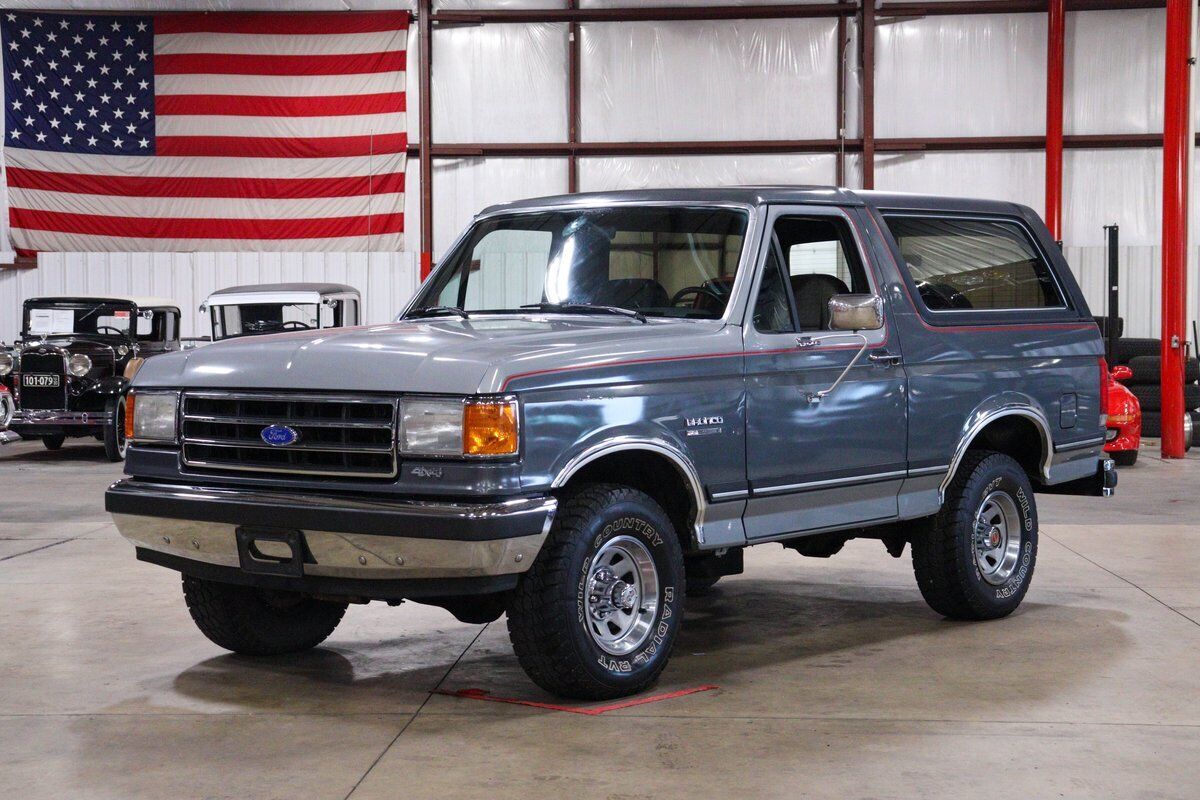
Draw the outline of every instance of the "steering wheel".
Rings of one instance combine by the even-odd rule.
[[[126,335],[126,332],[111,326],[102,325],[96,327],[96,333],[100,334],[106,331],[110,331],[115,335],[122,336]]]
[[[311,326],[300,321],[293,320],[284,322],[281,326],[283,330],[312,330]]]
[[[725,297],[710,286],[702,286],[699,285],[686,287],[676,292],[671,299],[671,306],[676,307],[680,306],[683,299],[691,295],[697,296],[692,302],[692,306],[696,308],[696,301],[701,296],[706,296],[710,298],[720,305],[725,303]]]

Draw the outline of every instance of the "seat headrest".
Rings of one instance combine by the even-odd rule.
[[[828,301],[833,295],[849,293],[849,289],[845,283],[835,276],[821,273],[793,275],[790,280],[800,324],[802,329],[815,329],[824,330],[828,328],[830,320]]]

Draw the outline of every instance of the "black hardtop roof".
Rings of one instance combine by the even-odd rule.
[[[618,203],[733,203],[741,205],[803,204],[819,204],[849,206],[865,206],[884,209],[938,210],[981,213],[1025,214],[1029,209],[1018,204],[1006,201],[892,192],[857,190],[829,186],[803,185],[765,185],[698,188],[629,190],[605,192],[592,192],[531,198],[490,206],[483,213],[531,209],[547,206],[599,206]]]
[[[176,302],[165,298],[112,295],[63,295],[61,296],[43,296],[27,298],[24,302],[25,307],[40,304],[79,305],[92,304],[110,304],[117,305],[126,304],[135,306],[140,309],[170,309],[178,311],[179,307]]]

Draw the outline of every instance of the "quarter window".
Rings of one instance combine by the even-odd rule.
[[[886,216],[887,223],[900,248],[904,263],[925,306],[934,311],[986,310],[991,311],[1065,307],[1064,300],[1048,266],[1022,226],[1008,221],[937,217],[897,216]]]

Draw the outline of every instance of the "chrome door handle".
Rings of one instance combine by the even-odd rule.
[[[877,353],[873,353],[868,356],[869,360],[877,364],[881,364],[889,366],[899,366],[902,362],[902,357],[897,354],[893,354],[887,351]]]

